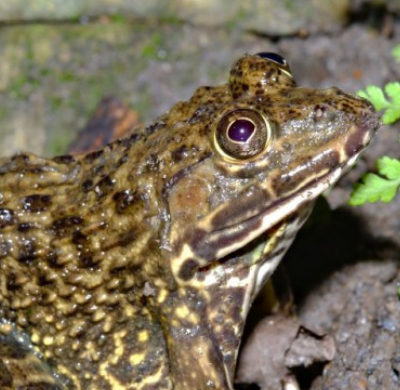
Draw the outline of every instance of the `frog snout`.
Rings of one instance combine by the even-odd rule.
[[[369,110],[365,110],[365,111],[360,117],[356,124],[360,132],[369,134],[370,138],[375,134],[377,130],[381,125],[382,124],[380,115],[373,107],[370,103],[366,101],[369,107]]]
[[[352,131],[347,140],[344,147],[346,154],[349,158],[354,156],[358,154],[363,149],[367,146],[381,124],[381,119],[379,114],[375,110],[371,105],[369,112],[367,110],[362,114],[360,115],[358,120],[354,124]]]

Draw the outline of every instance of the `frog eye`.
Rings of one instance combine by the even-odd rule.
[[[257,53],[256,55],[261,58],[270,60],[284,66],[287,66],[287,62],[283,57],[276,53],[270,52],[259,52],[261,53]]]
[[[215,141],[216,147],[224,156],[230,160],[247,160],[257,156],[264,151],[271,137],[271,131],[268,121],[257,111],[249,109],[240,109],[226,113],[220,120],[216,128],[215,137]]]

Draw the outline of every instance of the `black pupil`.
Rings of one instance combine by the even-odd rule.
[[[239,142],[247,142],[254,132],[255,128],[255,124],[250,121],[246,119],[239,119],[234,122],[233,122],[229,128],[228,133],[229,138],[234,141]]]
[[[278,54],[270,52],[260,52],[262,53],[257,53],[257,56],[262,57],[260,58],[271,60],[276,62],[282,65],[285,65],[286,62],[284,58]]]

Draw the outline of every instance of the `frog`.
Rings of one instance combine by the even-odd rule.
[[[345,93],[334,87],[323,89],[297,86],[287,60],[275,52],[242,55],[231,67],[227,84],[199,87],[189,100],[179,102],[153,122],[133,129],[131,134],[86,155],[68,155],[46,158],[28,152],[0,158],[0,388],[5,389],[157,390],[210,389],[233,390],[237,357],[248,312],[257,294],[272,274],[310,212],[317,197],[330,188],[354,163],[380,126],[380,117],[368,101]]]

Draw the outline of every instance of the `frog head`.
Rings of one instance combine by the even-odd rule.
[[[349,168],[369,142],[380,122],[377,114],[368,101],[345,94],[337,88],[317,89],[296,86],[286,60],[272,52],[242,57],[233,66],[228,84],[217,88],[203,87],[188,102],[178,104],[169,114],[168,119],[174,121],[173,129],[178,145],[169,152],[172,156],[180,151],[179,160],[170,163],[170,176],[164,190],[164,198],[168,205],[163,245],[176,288],[163,303],[170,347],[176,360],[176,381],[190,387],[201,382],[213,383],[217,388],[231,385],[240,339],[248,310],[255,296],[277,265],[307,216],[316,197],[333,185]],[[223,366],[226,371],[214,372],[209,366]],[[196,379],[186,373],[194,368]]]

